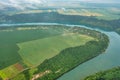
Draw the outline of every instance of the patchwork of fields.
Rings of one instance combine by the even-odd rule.
[[[0,45],[0,54],[1,52],[0,57],[0,69],[1,69],[8,66],[13,64],[16,63],[21,60],[21,56],[18,54],[19,46],[18,48],[17,43],[25,42],[38,39],[52,36],[58,35],[62,33],[63,32],[53,28],[48,29],[50,30],[42,28],[34,30],[35,29],[27,30],[18,30],[18,28],[14,29],[16,28],[13,28],[12,31],[8,29],[5,31],[1,29],[0,32],[0,42],[1,40]]]
[[[61,9],[56,11],[60,14],[67,15],[74,15],[87,16],[94,16],[98,19],[107,20],[112,20],[119,19],[120,18],[119,14],[120,12],[119,8],[114,8],[104,9],[100,8],[102,9],[98,8],[99,9],[95,8],[97,9],[88,9],[90,8],[86,9],[82,8],[84,9],[69,9],[63,10]]]
[[[107,20],[115,20],[120,18],[119,13],[120,13],[120,9],[118,8],[103,8],[105,9],[101,8],[92,8],[94,9],[90,8],[80,8],[76,9],[72,8],[74,9],[70,8],[71,9],[67,8],[62,8],[58,9],[54,10],[55,9],[51,10],[53,9],[41,10],[31,10],[20,12],[9,14],[10,15],[20,14],[18,15],[23,14],[28,14],[39,13],[43,13],[48,12],[46,13],[52,12],[56,12],[60,14],[67,15],[72,15],[87,16],[94,16],[98,19]]]
[[[3,29],[0,30],[0,41],[1,39],[0,46],[0,77],[2,77],[4,79],[8,79],[13,77],[22,71],[31,67],[34,67],[40,64],[45,60],[53,57],[58,54],[63,50],[70,47],[74,47],[78,46],[83,45],[87,42],[92,40],[96,40],[94,38],[87,35],[85,35],[78,33],[73,32],[71,28],[67,28],[60,26],[39,26],[40,27],[36,26],[28,27],[25,26],[21,27],[15,27]]]
[[[89,36],[83,35],[82,35],[75,33],[66,33],[61,35],[60,35],[46,38],[42,39],[35,40],[27,42],[21,43],[18,44],[19,48],[20,48],[19,53],[20,55],[26,63],[27,65],[27,63],[31,66],[38,65],[43,62],[43,61],[52,57],[56,55],[61,51],[67,48],[72,47],[83,45],[87,42],[91,40],[93,40],[95,39]]]

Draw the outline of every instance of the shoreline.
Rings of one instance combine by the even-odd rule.
[[[84,61],[76,65],[72,68],[59,76],[59,77],[55,78],[56,79],[57,79],[63,75],[68,72],[72,70],[81,64],[90,60],[91,59],[92,59],[97,56],[98,56],[104,52],[101,53],[100,51],[100,53]],[[105,51],[107,49],[106,47]],[[25,71],[24,69],[23,73]],[[84,29],[86,29],[85,27]],[[59,25],[59,24],[58,23],[58,25]],[[66,26],[66,25],[65,24],[65,26]],[[74,25],[74,27],[75,27],[75,26]],[[80,26],[80,28],[81,28],[81,27]],[[30,68],[29,67],[29,69],[30,69]]]

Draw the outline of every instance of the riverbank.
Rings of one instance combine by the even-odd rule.
[[[89,76],[84,79],[85,80],[102,80],[100,79],[105,80],[120,80],[120,67],[118,67],[104,71],[99,72],[95,74]]]
[[[99,19],[94,16],[88,16],[72,15],[67,15],[61,14],[57,12],[45,12],[41,13],[37,13],[21,14],[15,14],[11,16],[7,15],[5,15],[4,21],[6,22],[1,22],[0,20],[1,25],[3,23],[14,23],[12,24],[17,23],[36,23],[41,22],[56,23],[71,24],[85,25],[93,28],[97,28],[108,31],[114,31],[118,33],[119,34],[120,34],[120,30],[119,26],[120,22],[120,19],[110,20]]]
[[[87,35],[91,36],[98,39],[96,40],[98,41],[91,41],[82,46],[73,47],[65,49],[59,53],[60,54],[50,59],[45,60],[44,62],[37,67],[37,71],[35,71],[35,73],[33,75],[37,74],[41,72],[43,72],[47,70],[49,70],[52,72],[46,75],[39,79],[42,80],[46,79],[48,80],[52,80],[57,78],[62,75],[66,72],[70,71],[71,70],[80,64],[84,63],[86,61],[91,59],[92,58],[97,56],[106,50],[109,41],[107,36],[106,35],[101,33],[97,31],[90,30],[78,27],[72,27],[71,30],[73,32]],[[27,70],[29,71],[23,71],[26,73],[22,73],[17,76],[12,80],[14,80],[18,79],[20,76],[20,75],[28,75],[28,76],[32,75],[28,73],[32,70]],[[26,80],[27,79],[29,78],[26,76]],[[69,27],[65,27],[68,29],[69,29]]]
[[[105,34],[109,36],[110,43],[109,46],[105,52],[105,54],[102,54],[84,63],[80,65],[74,69],[65,74],[61,77],[56,80],[82,80],[86,77],[92,74],[94,74],[100,71],[108,70],[109,69],[119,66],[120,64],[119,60],[120,60],[119,56],[120,56],[119,52],[120,52],[119,46],[120,42],[120,37],[117,33],[113,32],[104,32]]]

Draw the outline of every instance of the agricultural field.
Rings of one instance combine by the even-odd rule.
[[[103,15],[99,13],[94,11],[94,12],[88,9],[83,9],[85,8],[81,9],[64,9],[66,10],[62,9],[57,10],[57,11],[59,14],[70,15],[74,15],[87,16],[103,16]]]
[[[120,19],[120,14],[119,16],[120,11],[119,8],[107,8],[101,9],[103,8],[99,8],[93,9],[95,8],[91,9],[93,8],[85,8],[81,9],[60,9],[56,11],[60,14],[67,15],[73,15],[86,16],[94,16],[98,19],[107,20],[113,20]]]
[[[21,43],[17,44],[19,46],[20,50],[18,52],[26,64],[28,63],[30,66],[38,65],[44,61],[45,60],[51,58],[56,55],[60,53],[59,52],[67,48],[72,47],[83,45],[87,42],[91,40],[93,40],[95,39],[89,36],[83,35],[81,35],[76,33],[72,33],[68,32],[69,33],[64,33],[60,35],[46,38],[42,39],[35,40]]]
[[[98,19],[107,20],[115,20],[120,19],[120,13],[119,15],[120,11],[119,8],[109,8],[107,9],[98,9],[92,10],[92,11],[102,14],[104,16],[97,16]]]
[[[46,13],[52,12],[56,12],[60,14],[67,15],[74,15],[85,16],[89,16],[87,17],[91,16],[95,16],[97,19],[108,20],[113,20],[120,19],[120,13],[119,15],[120,11],[119,8],[77,8],[79,9],[75,8],[77,9],[72,8],[74,9],[70,8],[57,8],[59,9],[54,9],[40,10],[31,10],[20,12],[15,13],[11,13],[8,15],[22,14],[26,14],[39,13],[43,13],[48,12]]]
[[[19,73],[27,68],[28,67],[23,64],[24,63],[17,62],[19,63],[16,63],[12,65],[1,70],[0,71],[0,76],[4,79],[11,78],[15,76],[17,75],[15,74],[19,74]]]
[[[88,35],[87,34],[89,33],[83,34],[83,33],[81,34],[77,32],[73,31],[77,29],[75,29],[70,27],[58,26],[54,26],[55,25],[51,26],[19,26],[8,28],[10,27],[2,28],[1,26],[0,35],[0,41],[1,39],[0,46],[0,77],[4,78],[2,79],[7,79],[12,78],[23,71],[32,67],[36,67],[46,60],[47,59],[49,59],[57,55],[63,50],[70,47],[74,47],[86,44],[88,42],[94,40],[94,41],[98,40],[93,37]],[[84,31],[84,29],[80,29],[83,31]]]
[[[55,30],[51,28],[50,30],[46,29],[43,28],[34,30],[35,29],[27,30],[20,30],[20,28],[16,28],[15,30],[14,27],[11,31],[11,29],[6,29],[8,30],[4,29],[2,30],[1,28],[0,33],[0,38],[1,36],[0,41],[1,41],[0,44],[0,54],[1,52],[0,57],[0,69],[1,69],[10,65],[16,63],[20,60],[21,60],[21,58],[19,54],[18,55],[19,46],[18,48],[17,43],[29,41],[38,39],[42,38],[56,35],[61,34],[61,32],[59,30],[55,29]]]
[[[52,36],[47,38],[39,39],[26,42],[18,43],[17,45],[20,47],[19,51],[18,51],[22,58],[24,63],[30,68],[25,70],[16,76],[11,79],[12,80],[53,80],[57,78],[68,71],[71,70],[78,65],[94,57],[95,57],[104,52],[108,45],[109,40],[108,40],[107,36],[96,31],[94,31],[82,28],[76,27],[62,27],[60,28],[64,28],[62,34],[56,36]],[[51,57],[50,57],[46,54],[49,53]],[[20,54],[22,53],[28,53],[26,54]],[[36,66],[37,63],[39,63],[39,65]],[[41,61],[43,61],[42,63],[38,62]],[[45,54],[43,54],[39,53],[41,52]],[[33,48],[31,47],[32,45],[33,47]],[[31,63],[31,64],[28,63],[32,62]],[[41,45],[42,43],[42,47]],[[47,46],[49,47],[46,47]],[[64,47],[61,47],[62,46]],[[53,52],[55,53],[52,53]],[[57,53],[58,52],[60,53]],[[38,55],[35,55],[36,54]]]
[[[0,38],[1,36],[0,41],[1,41],[0,44],[0,74],[4,76],[3,77],[7,75],[4,75],[8,72],[13,70],[12,74],[15,73],[20,72],[21,70],[16,72],[16,71],[14,73],[14,70],[16,70],[15,67],[13,67],[15,63],[16,64],[23,61],[22,60],[22,59],[18,52],[19,48],[20,49],[17,45],[17,43],[19,43],[29,41],[38,39],[52,36],[59,35],[62,33],[62,29],[60,30],[54,29],[52,28],[48,29],[45,27],[27,27],[23,26],[25,27],[9,28],[5,29],[1,28],[0,33]],[[23,65],[22,63],[22,65],[20,64],[22,67]],[[10,73],[8,76],[11,75]]]

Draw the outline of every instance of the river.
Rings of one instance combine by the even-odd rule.
[[[120,66],[120,35],[119,35],[115,32],[111,32],[103,31],[99,29],[96,29],[88,27],[81,25],[69,25],[65,24],[51,23],[24,23],[20,24],[0,24],[0,26],[13,26],[28,25],[61,25],[74,26],[83,27],[89,29],[96,30],[106,34],[108,37],[109,35],[110,43],[106,51],[102,54],[82,64],[81,64],[72,70],[64,74],[64,75],[57,79],[58,80],[81,80],[83,79],[87,76],[100,71],[110,69],[114,67]]]

